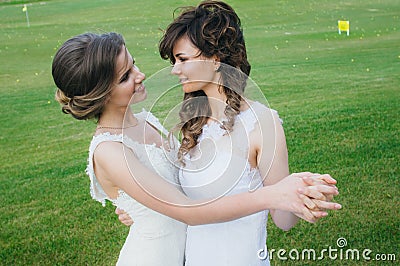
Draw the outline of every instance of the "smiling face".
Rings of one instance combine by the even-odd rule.
[[[186,93],[202,90],[207,94],[207,91],[218,89],[218,82],[220,78],[220,74],[216,70],[218,69],[219,63],[215,58],[209,58],[202,56],[200,50],[194,46],[187,36],[183,36],[175,42],[173,49],[173,53],[175,61],[171,74],[177,75],[182,86],[182,90]]]
[[[134,61],[131,55],[124,45],[117,58],[116,69],[116,78],[114,81],[112,91],[108,103],[109,105],[113,105],[119,107],[125,107],[131,104],[137,103],[145,100],[147,96],[147,92],[142,82],[144,81],[145,77],[144,73],[140,72],[139,68],[136,66]]]

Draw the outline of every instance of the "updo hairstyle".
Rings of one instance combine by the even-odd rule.
[[[70,114],[75,118],[81,120],[94,118],[98,120],[101,114],[110,94],[113,82],[116,78],[116,61],[119,54],[125,44],[123,37],[119,34],[111,32],[99,35],[92,33],[86,33],[73,37],[65,42],[59,49],[54,57],[52,67],[52,73],[54,81],[57,87],[55,98],[61,104],[63,113]]]

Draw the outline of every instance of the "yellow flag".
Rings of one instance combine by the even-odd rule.
[[[340,35],[341,33],[341,31],[346,31],[348,36],[349,34],[349,21],[346,21],[338,20],[338,31]]]
[[[349,30],[349,21],[343,21],[339,20],[338,23],[338,27],[341,31],[345,31]]]
[[[22,10],[24,12],[28,11],[27,10],[27,6],[25,4]]]

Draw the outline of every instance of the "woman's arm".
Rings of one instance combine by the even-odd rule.
[[[310,176],[311,173],[294,174],[273,185],[265,187],[254,192],[244,193],[220,198],[220,199],[208,202],[204,201],[192,200],[187,197],[174,186],[150,170],[137,159],[131,150],[120,143],[114,142],[104,142],[99,145],[96,150],[94,156],[94,163],[96,176],[99,180],[106,192],[112,191],[112,186],[123,189],[130,196],[142,204],[156,211],[181,221],[190,225],[223,222],[235,219],[255,213],[265,209],[271,209],[276,208],[304,214],[310,221],[314,218],[302,201],[297,195],[297,189],[307,187],[300,177]],[[336,208],[332,204],[329,208]]]
[[[283,129],[277,115],[271,112],[271,114],[266,114],[259,119],[259,127],[257,127],[255,131],[257,139],[257,163],[262,177],[264,177],[263,182],[264,186],[268,186],[277,183],[285,177],[289,175],[288,155],[285,136]],[[284,230],[288,230],[296,224],[299,218],[291,212],[279,210],[274,208],[270,210],[271,217],[275,224],[280,228]]]
[[[263,182],[264,186],[268,186],[277,183],[289,174],[288,155],[284,131],[277,113],[267,111],[267,108],[265,114],[257,114],[261,117],[258,130],[256,130],[257,144],[257,158],[258,164],[261,174],[264,178]],[[314,196],[320,199],[317,203],[321,206],[325,206],[326,200],[322,192],[326,191],[330,195],[337,195],[337,188],[333,186],[330,188],[323,185],[328,183],[319,182],[320,187],[312,189],[305,188],[299,191],[305,194],[299,194],[299,198],[302,199],[310,210],[314,209],[313,214],[315,218],[312,222],[327,215],[325,211],[320,211],[314,202],[309,197]],[[298,221],[299,218],[305,218],[302,213],[294,213],[277,209],[271,209],[270,211],[272,219],[277,226],[284,230],[288,230],[294,226]],[[310,180],[306,180],[308,185],[312,182]],[[275,143],[275,147],[270,144]],[[270,129],[275,128],[275,131]]]

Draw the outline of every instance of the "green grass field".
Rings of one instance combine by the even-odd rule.
[[[278,230],[270,220],[268,227],[268,247],[275,250],[284,249],[288,260],[279,260],[274,253],[273,265],[309,264],[320,265],[336,265],[381,264],[374,259],[377,254],[393,261],[392,253],[400,260],[399,170],[400,144],[399,138],[400,54],[400,5],[398,0],[351,0],[347,1],[307,0],[291,1],[234,0],[228,1],[237,11],[242,20],[252,71],[251,77],[261,88],[272,108],[277,109],[284,121],[292,172],[307,170],[328,173],[337,179],[340,194],[336,199],[344,208],[313,225],[302,221],[288,233]],[[142,1],[85,1],[70,0],[66,1],[29,2],[28,10],[31,27],[27,27],[26,17],[21,4],[28,1],[0,1],[0,126],[0,183],[0,265],[111,265],[115,263],[128,229],[117,221],[110,203],[104,208],[89,197],[89,180],[85,174],[88,146],[95,126],[93,122],[76,121],[61,113],[58,103],[54,99],[55,86],[51,77],[51,61],[56,50],[68,37],[88,31],[102,32],[117,31],[125,36],[127,45],[142,71],[149,76],[169,64],[159,58],[157,46],[161,33],[171,20],[175,7],[198,3],[195,1],[170,1],[163,3],[154,0]],[[331,248],[339,249],[336,242],[339,237],[345,238],[347,243],[335,260],[326,253],[323,260],[291,260],[288,253],[292,249],[314,249],[318,252]],[[371,250],[371,261],[350,259],[343,259],[346,249]],[[350,19],[350,36],[337,34],[337,19]],[[163,110],[157,108],[156,115],[163,116]]]

